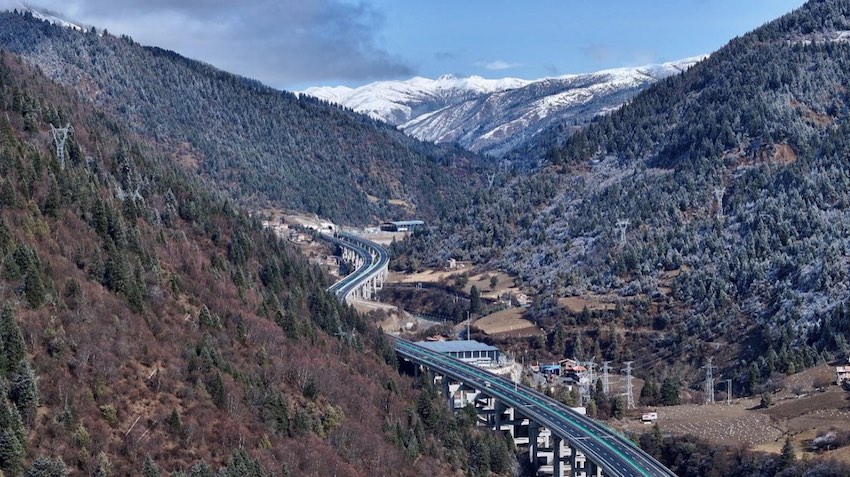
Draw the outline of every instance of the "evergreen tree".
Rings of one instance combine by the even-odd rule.
[[[0,362],[3,366],[2,371],[4,376],[8,377],[10,373],[18,363],[22,361],[26,354],[24,339],[21,330],[16,321],[14,311],[11,305],[5,305],[0,313],[0,341],[2,341],[3,355]]]
[[[626,409],[622,399],[620,396],[616,396],[611,399],[611,416],[616,419],[621,419],[625,414]]]
[[[180,416],[177,409],[173,409],[169,416],[165,422],[168,429],[172,434],[180,434],[182,427]]]
[[[216,371],[207,383],[207,388],[214,403],[220,408],[224,407],[226,400],[226,391],[222,376],[220,372]]]
[[[551,346],[552,352],[559,356],[564,356],[566,349],[566,344],[567,336],[566,331],[562,323],[556,323],[554,331],[552,335]]]
[[[28,303],[31,308],[36,309],[40,308],[45,302],[45,288],[40,271],[33,269],[26,274],[24,284],[24,294]]]
[[[142,470],[142,477],[160,477],[160,472],[159,468],[150,455],[147,455],[144,460]]]
[[[470,292],[470,306],[469,310],[471,315],[475,315],[480,313],[482,307],[481,300],[480,292],[476,285],[472,285]]]
[[[101,451],[98,455],[97,462],[97,466],[93,473],[93,477],[112,477],[114,472],[112,463],[111,461],[105,452]]]
[[[200,326],[210,328],[216,329],[220,329],[222,326],[220,319],[216,316],[212,314],[206,305],[202,305],[202,306],[199,312],[199,322]]]
[[[12,477],[18,477],[22,475],[24,470],[24,461],[25,453],[23,444],[18,439],[13,432],[3,429],[0,433],[0,467],[5,475]]]
[[[61,458],[57,459],[52,459],[44,457],[38,457],[33,462],[31,467],[25,472],[25,477],[64,477],[68,476],[68,470]]]
[[[662,383],[660,394],[662,405],[669,406],[680,404],[679,389],[679,383],[674,379],[670,377],[666,377]]]
[[[20,442],[26,442],[26,433],[21,416],[17,408],[5,397],[7,393],[7,388],[4,383],[0,387],[2,390],[2,394],[0,394],[0,429],[11,431]]]
[[[796,455],[793,444],[790,439],[790,437],[787,437],[783,446],[779,459],[779,466],[781,469],[785,469],[793,465],[796,460]]]
[[[32,368],[25,358],[19,364],[10,381],[10,397],[17,407],[24,422],[30,427],[34,424],[39,398],[37,384],[37,378]]]
[[[282,435],[287,435],[289,431],[289,412],[288,405],[285,398],[278,391],[275,395],[268,407],[269,418],[273,424],[274,430]]]

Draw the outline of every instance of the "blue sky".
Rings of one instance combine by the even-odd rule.
[[[376,7],[385,13],[387,21],[380,38],[388,50],[399,55],[425,76],[433,77],[444,73],[510,76],[533,78],[549,75],[594,71],[599,69],[675,60],[714,51],[730,40],[802,5],[802,0],[625,0],[571,1],[567,0],[511,1],[492,0],[488,2],[432,0],[426,2],[375,0]]]
[[[298,90],[315,85],[358,85],[382,79],[404,79],[416,75],[435,77],[445,74],[532,78],[675,60],[712,52],[733,38],[802,5],[804,0],[451,0],[170,0],[35,0],[34,4],[69,19],[130,36],[142,44],[159,46],[280,88]],[[0,7],[15,7],[20,0],[0,0]]]

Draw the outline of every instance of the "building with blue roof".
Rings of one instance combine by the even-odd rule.
[[[458,340],[454,341],[424,341],[416,343],[423,347],[481,367],[492,367],[498,365],[501,353],[499,349],[493,346],[473,340]]]
[[[401,221],[392,221],[381,224],[380,229],[383,231],[398,232],[402,232],[413,231],[418,228],[424,226],[425,222],[421,220],[405,220]]]

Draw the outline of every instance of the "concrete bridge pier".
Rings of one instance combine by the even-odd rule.
[[[570,469],[570,473],[571,477],[589,477],[596,474],[589,473],[589,464],[591,463],[582,453],[573,447],[569,445]],[[596,476],[597,477],[601,476],[601,473]]]
[[[533,421],[529,423],[529,435],[528,439],[529,451],[529,460],[536,470],[537,466],[538,468],[537,455],[539,445],[538,440],[539,436],[540,428],[538,424]]]
[[[560,436],[554,435],[553,440],[552,473],[553,477],[564,477],[564,467],[563,463],[564,451],[564,444],[563,440]]]
[[[517,446],[527,446],[529,461],[535,469],[536,475],[543,475],[555,477],[604,477],[602,469],[586,457],[565,439],[545,427],[522,415],[521,411],[507,405],[499,399],[486,395],[486,390],[482,391],[435,372],[426,367],[416,366],[417,375],[424,372],[427,380],[441,391],[449,408],[453,413],[472,403],[478,417],[478,425],[509,434]]]
[[[450,410],[453,412],[463,408],[474,401],[478,393],[476,389],[467,386],[460,382],[454,382],[441,375],[443,393]]]

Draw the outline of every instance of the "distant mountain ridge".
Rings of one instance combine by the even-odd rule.
[[[141,46],[128,37],[78,29],[64,21],[27,11],[23,14],[0,13],[0,47],[35,65],[53,80],[72,88],[83,98],[118,115],[134,131],[160,144],[180,164],[215,182],[218,187],[253,208],[274,207],[318,214],[331,220],[359,224],[412,215],[428,219],[459,200],[469,184],[481,183],[483,160],[456,146],[436,146],[416,140],[385,124],[305,96],[299,97],[163,49]]]
[[[706,56],[701,56],[662,64],[604,70],[595,73],[567,75],[536,80],[524,80],[515,78],[487,79],[477,76],[458,78],[448,75],[435,79],[417,77],[403,81],[380,81],[357,88],[339,87],[316,87],[307,89],[302,93],[332,102],[397,126],[406,133],[418,139],[440,143],[457,143],[471,151],[500,156],[531,139],[535,135],[557,123],[584,124],[594,117],[618,108],[639,92],[659,80],[684,71]]]
[[[458,78],[453,75],[444,75],[436,79],[417,77],[402,81],[381,81],[354,88],[344,86],[328,87],[310,87],[302,93],[343,106],[393,125],[400,125],[426,114],[483,95],[511,90],[528,85],[531,81],[514,78],[488,79],[478,76]]]

